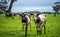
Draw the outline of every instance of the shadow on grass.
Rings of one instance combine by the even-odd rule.
[[[25,31],[19,30],[15,30],[17,31],[4,31],[0,32],[0,36],[3,37],[9,37],[7,36],[12,37],[24,37],[25,35]],[[29,37],[36,36],[36,34],[29,34],[29,32],[27,36]]]
[[[0,36],[5,37],[9,37],[7,36],[11,37],[9,36],[14,37],[24,37],[25,35],[25,31],[19,30],[15,30],[17,31],[4,31],[0,32]],[[36,36],[36,34],[29,34],[26,36]]]
[[[3,31],[5,32],[0,32],[0,37],[2,34],[2,36],[6,35],[7,36],[11,36],[20,37],[24,37],[24,32],[20,31]]]

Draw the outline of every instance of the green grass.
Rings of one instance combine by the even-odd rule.
[[[3,13],[1,16],[0,14],[0,37],[24,37],[25,33],[25,31],[22,31],[22,27],[21,18],[20,16],[20,19],[18,15],[13,18],[15,19],[9,18],[7,16],[7,19]],[[32,31],[30,31],[30,27],[28,25],[28,37],[60,37],[60,14],[57,14],[56,18],[55,16],[54,18],[53,14],[47,14],[47,18],[46,27],[46,33],[45,35],[42,31],[42,34],[37,36],[36,31],[35,23],[34,22],[32,17],[32,24],[31,22],[32,26]],[[44,30],[43,29],[43,31],[44,31]]]

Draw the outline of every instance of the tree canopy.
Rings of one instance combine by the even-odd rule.
[[[18,0],[0,0],[0,11],[11,12],[12,7],[13,3],[14,2]],[[10,1],[10,5],[6,5],[9,3]],[[8,7],[9,7],[9,8],[8,9]]]
[[[53,10],[57,12],[60,11],[60,2],[55,2],[55,4],[54,2],[55,6],[53,6]]]

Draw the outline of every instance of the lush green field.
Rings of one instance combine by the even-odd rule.
[[[24,37],[24,33],[25,31],[22,31],[22,23],[21,23],[21,18],[20,19],[18,15],[17,16],[16,15],[14,19],[11,18],[6,18],[5,15],[0,15],[0,37]],[[47,14],[47,22],[46,22],[46,34],[43,34],[43,32],[42,33],[42,34],[37,36],[37,34],[36,34],[36,27],[35,27],[35,24],[32,17],[32,23],[31,24],[32,24],[32,30],[30,31],[30,27],[28,26],[28,37],[60,37],[60,14],[57,14],[57,16],[55,17],[53,16],[53,14]],[[43,30],[43,31],[45,31]]]

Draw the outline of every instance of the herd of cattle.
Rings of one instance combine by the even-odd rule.
[[[22,21],[22,28],[24,31],[24,26],[29,25],[30,25],[30,31],[31,29],[31,25],[32,19],[31,15],[33,15],[34,21],[36,25],[37,36],[38,34],[39,36],[42,32],[42,28],[44,28],[44,35],[46,32],[46,15],[44,14],[35,13],[31,14],[25,13],[20,14],[18,15],[21,16],[22,20],[21,23]],[[6,13],[6,15],[7,15],[7,14]],[[11,16],[11,15],[10,14],[10,16]]]

